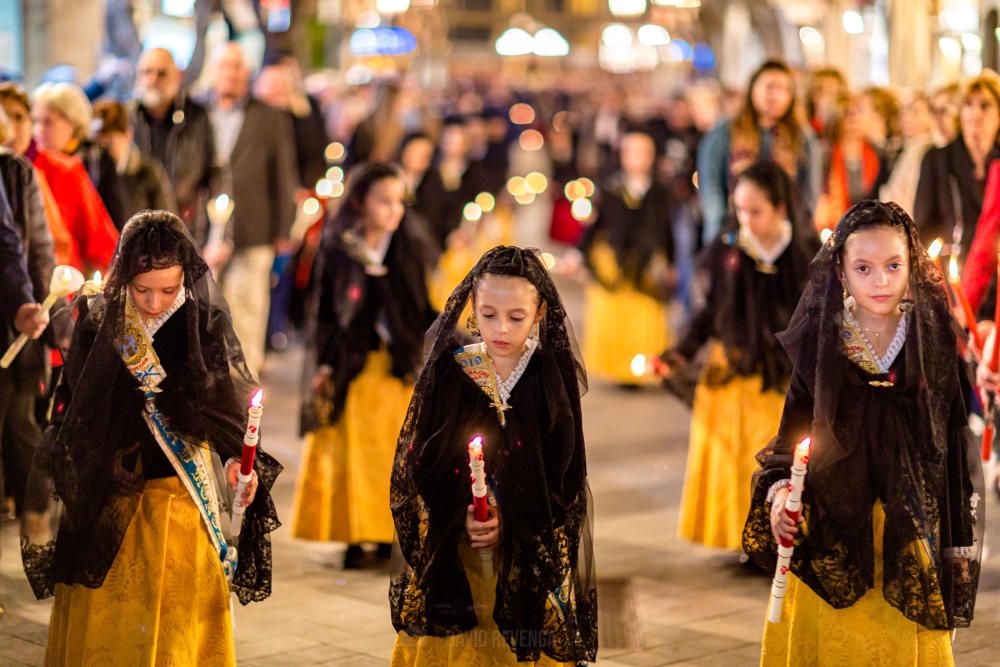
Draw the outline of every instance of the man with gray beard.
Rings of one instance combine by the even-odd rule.
[[[204,244],[207,234],[205,206],[216,184],[216,152],[212,125],[206,109],[186,95],[181,86],[183,75],[169,51],[155,47],[143,53],[137,67],[133,116],[134,140],[140,151],[157,159],[164,166],[175,193],[180,215],[199,242]]]

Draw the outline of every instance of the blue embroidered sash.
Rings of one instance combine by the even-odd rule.
[[[125,329],[119,351],[127,368],[139,382],[146,401],[143,416],[151,433],[173,467],[198,508],[213,545],[218,553],[222,567],[227,579],[231,580],[237,565],[237,548],[228,544],[223,532],[220,510],[219,489],[214,471],[211,450],[205,445],[193,442],[172,430],[166,417],[156,406],[155,395],[161,391],[158,386],[166,376],[152,343],[152,337],[136,311],[130,298],[126,298]]]

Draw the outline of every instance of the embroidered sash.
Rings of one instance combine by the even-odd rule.
[[[502,400],[497,386],[496,373],[493,363],[486,351],[486,343],[476,343],[457,349],[453,354],[456,361],[468,377],[472,379],[491,400],[491,407],[495,407],[501,427],[506,426],[505,411],[511,408]]]
[[[120,341],[120,353],[127,368],[139,382],[146,401],[143,416],[149,429],[198,508],[214,547],[218,553],[222,567],[227,579],[231,580],[237,565],[237,549],[228,544],[222,529],[218,488],[213,466],[211,449],[193,442],[172,430],[167,417],[156,407],[155,396],[161,391],[158,386],[166,376],[153,345],[152,337],[136,311],[131,299],[126,298],[124,338]]]

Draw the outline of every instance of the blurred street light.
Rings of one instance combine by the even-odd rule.
[[[612,15],[617,16],[641,16],[646,10],[646,0],[608,0],[609,9]]]

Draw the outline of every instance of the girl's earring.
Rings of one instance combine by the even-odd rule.
[[[475,337],[480,337],[481,335],[478,325],[478,321],[475,314],[471,314],[468,318],[466,323],[466,327],[471,335]]]
[[[845,285],[843,288],[843,302],[845,310],[852,314],[856,311],[856,301],[854,297],[849,293]]]
[[[540,327],[539,322],[536,321],[533,325],[530,334],[530,338],[536,341],[540,340],[539,339],[540,333]]]
[[[912,310],[914,306],[914,300],[907,296],[902,299],[898,305],[899,312],[906,313]]]

